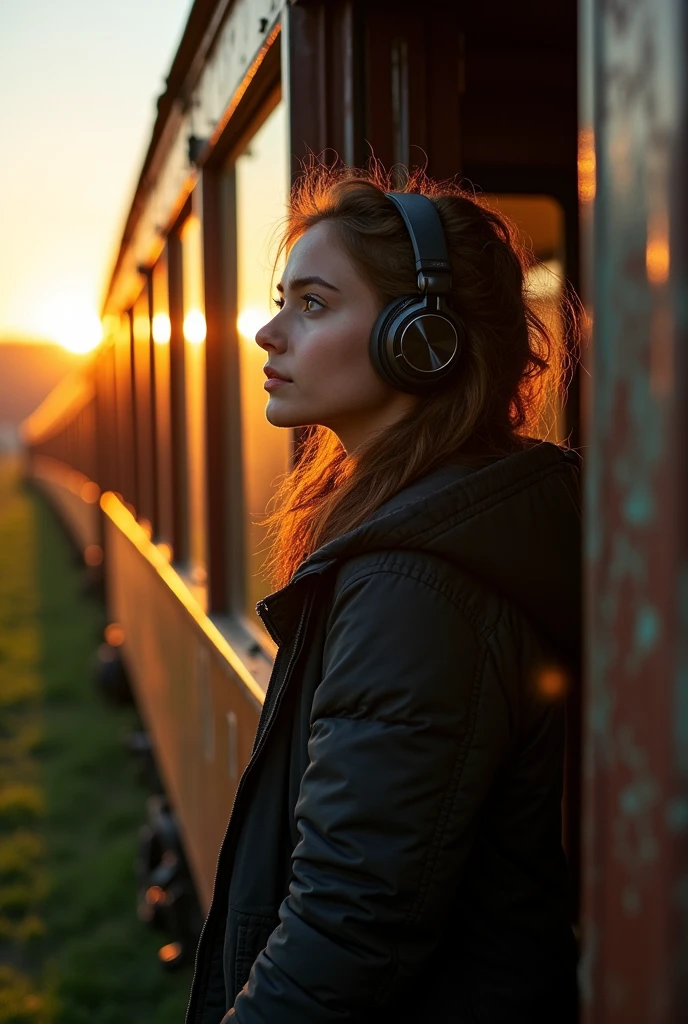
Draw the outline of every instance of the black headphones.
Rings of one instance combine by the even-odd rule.
[[[418,275],[418,294],[397,299],[383,309],[373,327],[370,339],[370,358],[379,375],[395,389],[409,393],[424,393],[455,371],[460,359],[466,333],[463,322],[444,300],[451,287],[450,266],[445,238],[440,219],[432,201],[426,196],[416,193],[384,193],[400,211],[412,241]]]

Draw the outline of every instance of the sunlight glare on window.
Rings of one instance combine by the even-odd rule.
[[[240,313],[237,319],[237,328],[240,335],[247,340],[254,341],[257,331],[270,320],[272,314],[265,308],[253,307],[249,307]]]
[[[159,345],[164,345],[170,343],[171,331],[171,325],[169,316],[163,312],[159,312],[154,315],[152,322],[152,332],[154,342]]]
[[[206,455],[206,333],[202,227],[198,213],[191,213],[185,221],[180,233],[182,245],[182,290],[184,353],[184,396],[186,427],[187,534],[188,552],[187,572],[194,585],[201,586],[207,577],[207,526],[206,503],[207,472]],[[198,592],[198,597],[203,605],[204,595]]]
[[[200,345],[205,341],[207,331],[205,318],[202,312],[196,309],[192,309],[185,315],[183,326],[183,332],[185,340],[190,343]]]

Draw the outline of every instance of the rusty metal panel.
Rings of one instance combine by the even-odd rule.
[[[250,756],[268,673],[267,664],[261,674],[251,669],[206,616],[169,564],[113,495],[106,495],[102,502],[108,562],[107,583],[109,613],[123,629],[123,653],[139,710],[152,739],[156,762],[180,826],[189,863],[201,904],[207,909],[211,896],[217,856],[241,773]]]
[[[688,1019],[688,616],[687,385],[688,301],[686,187],[688,171],[686,128],[686,4],[680,0],[583,0],[581,25],[582,79],[579,178],[582,220],[586,241],[585,271],[594,333],[588,353],[585,432],[587,436],[586,529],[587,615],[584,858],[585,899],[581,977],[586,1024],[677,1024]]]

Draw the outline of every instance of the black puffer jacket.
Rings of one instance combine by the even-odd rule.
[[[560,843],[564,707],[544,670],[556,662],[577,676],[580,619],[578,470],[576,455],[545,442],[476,471],[445,466],[401,491],[362,526],[326,545],[304,562],[289,585],[259,604],[260,615],[280,646],[250,762],[242,778],[218,865],[215,894],[201,941],[187,1024],[306,1024],[404,1022],[416,1024],[568,1024],[576,1019],[575,950],[570,926],[567,871]]]

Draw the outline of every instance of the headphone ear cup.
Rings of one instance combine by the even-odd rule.
[[[399,376],[395,363],[391,361],[389,353],[392,349],[388,336],[390,327],[400,314],[415,305],[422,305],[418,297],[405,297],[400,300],[396,300],[384,307],[376,320],[371,332],[369,348],[371,361],[374,367],[385,382],[396,389],[406,390],[407,385]]]
[[[371,362],[383,380],[397,390],[413,394],[422,394],[436,386],[442,380],[452,374],[459,363],[465,343],[465,328],[462,320],[439,299],[437,308],[429,308],[425,296],[407,296],[389,304],[379,315],[371,332],[369,349]]]

